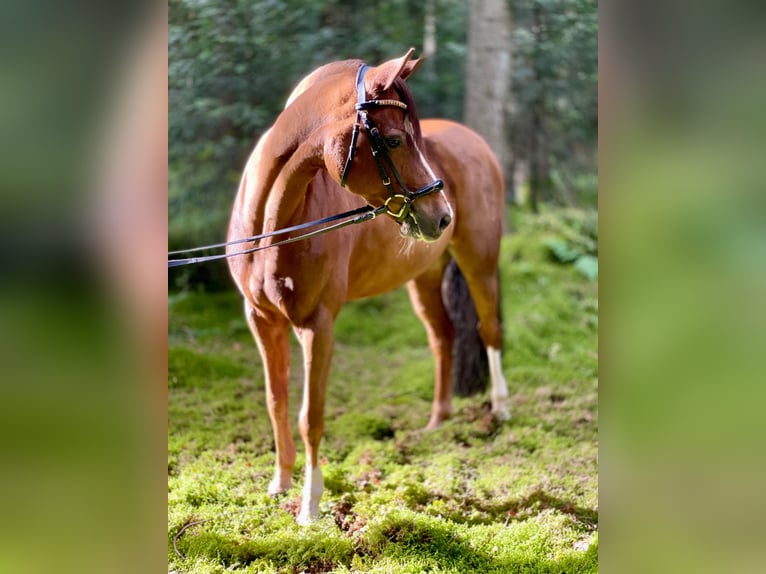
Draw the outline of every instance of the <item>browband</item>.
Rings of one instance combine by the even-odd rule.
[[[381,100],[373,100],[361,102],[356,104],[355,108],[358,110],[365,110],[372,107],[393,106],[399,107],[406,111],[408,109],[406,104],[398,100],[385,99]]]

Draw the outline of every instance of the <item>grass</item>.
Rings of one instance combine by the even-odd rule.
[[[488,395],[455,400],[454,418],[438,431],[425,432],[432,390],[433,366],[424,331],[411,309],[404,290],[346,306],[336,324],[337,343],[326,407],[326,432],[321,449],[325,487],[320,520],[304,529],[293,520],[299,504],[304,459],[296,424],[294,432],[299,451],[292,489],[279,500],[265,495],[273,466],[273,439],[265,405],[260,357],[242,316],[241,301],[234,291],[218,294],[184,293],[170,295],[169,370],[168,519],[169,570],[188,573],[411,572],[596,572],[598,568],[597,433],[597,286],[571,263],[562,263],[549,245],[566,241],[581,250],[596,243],[592,216],[576,211],[553,210],[536,217],[517,213],[512,220],[513,233],[503,239],[501,271],[505,333],[503,364],[511,394],[512,421],[500,424],[489,416]],[[295,421],[300,403],[302,369],[300,348],[292,343],[291,412]],[[173,550],[173,537],[187,524],[198,519],[206,522],[189,527],[177,541],[183,560]]]

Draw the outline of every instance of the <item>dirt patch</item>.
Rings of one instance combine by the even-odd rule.
[[[331,572],[336,568],[337,564],[335,561],[328,559],[321,559],[304,566],[293,566],[293,574],[325,574]]]
[[[373,468],[362,472],[353,478],[353,480],[358,486],[366,491],[370,491],[374,485],[379,485],[381,481],[382,475],[381,471]]]
[[[279,506],[282,510],[297,517],[300,511],[302,500],[302,496],[297,496],[297,497],[281,502]]]
[[[353,511],[353,503],[349,500],[342,500],[335,504],[333,508],[334,520],[339,529],[351,536],[357,535],[366,524],[366,519]]]

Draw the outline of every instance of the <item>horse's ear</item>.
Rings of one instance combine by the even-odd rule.
[[[398,76],[405,80],[412,74],[422,61],[422,57],[411,61],[411,57],[416,49],[410,48],[406,54],[399,58],[390,60],[372,69],[370,75],[370,83],[367,88],[371,90],[377,88],[383,91],[389,90]]]

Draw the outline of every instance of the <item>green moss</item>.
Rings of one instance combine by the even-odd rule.
[[[422,326],[412,314],[406,290],[400,289],[374,298],[361,300],[350,303],[343,308],[335,323],[335,335],[340,344],[350,344],[375,347],[380,353],[412,345],[427,345],[425,332]]]
[[[298,527],[293,516],[300,502],[304,457],[296,423],[292,426],[298,452],[293,488],[277,499],[265,495],[274,467],[273,437],[263,395],[263,374],[258,352],[242,317],[241,298],[235,293],[172,295],[169,302],[170,323],[168,435],[168,552],[170,568],[192,574],[274,572],[572,572],[597,572],[598,472],[597,284],[580,275],[573,266],[553,260],[546,242],[552,235],[584,248],[594,236],[591,217],[566,210],[549,210],[537,219],[521,213],[513,216],[514,235],[504,238],[501,253],[502,305],[505,331],[503,365],[511,395],[512,421],[500,424],[487,417],[489,395],[455,400],[453,417],[439,430],[426,433],[433,383],[433,362],[422,326],[412,311],[404,289],[377,298],[346,305],[336,325],[336,351],[327,392],[325,437],[320,450],[325,486],[319,521],[309,528]],[[296,422],[302,391],[300,350],[294,342],[289,407],[291,421]],[[177,541],[183,560],[173,551],[172,538],[191,518],[208,520],[187,530]]]
[[[355,487],[346,468],[337,464],[326,464],[322,469],[325,491],[331,494],[341,494],[353,491]]]
[[[236,377],[246,374],[247,370],[241,365],[237,364],[230,360],[215,356],[201,354],[184,348],[168,348],[168,374],[170,387],[185,387],[206,386],[220,379]]]

